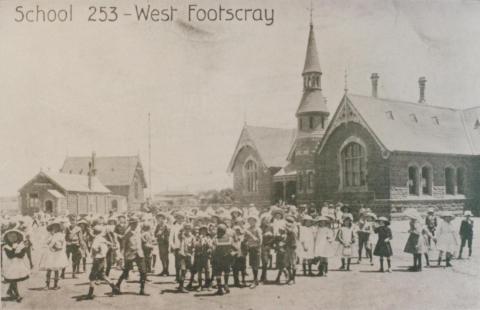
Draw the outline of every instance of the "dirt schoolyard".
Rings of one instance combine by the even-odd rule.
[[[378,258],[374,258],[374,267],[365,258],[360,265],[353,258],[352,272],[339,271],[340,257],[329,258],[329,277],[302,277],[301,266],[297,267],[297,277],[296,284],[291,286],[270,284],[261,285],[255,289],[245,288],[232,288],[231,293],[223,296],[213,296],[214,290],[207,292],[191,292],[187,294],[180,294],[175,291],[176,284],[173,276],[165,277],[150,275],[146,290],[151,296],[138,296],[138,273],[132,273],[128,282],[122,285],[123,295],[111,297],[109,286],[100,284],[96,287],[94,300],[77,301],[78,297],[86,294],[88,290],[88,272],[80,275],[79,279],[71,279],[71,274],[67,272],[66,279],[60,281],[61,289],[45,291],[45,272],[36,269],[41,252],[41,241],[46,233],[44,227],[33,230],[35,267],[29,280],[19,283],[20,294],[24,297],[22,303],[2,301],[2,309],[163,309],[295,309],[480,309],[480,248],[476,238],[479,234],[479,222],[475,227],[473,255],[470,259],[454,260],[452,268],[441,267],[437,267],[437,251],[430,252],[432,268],[424,268],[422,272],[408,272],[407,268],[413,263],[411,255],[403,253],[403,248],[408,236],[408,221],[392,222],[394,256],[392,260],[393,273],[378,273]],[[119,277],[120,270],[114,269],[110,276],[115,279]],[[274,280],[277,271],[271,270],[269,274],[269,280]],[[2,297],[6,295],[7,286],[2,284]],[[173,274],[173,256],[170,262],[171,274]],[[456,218],[455,225],[460,225],[460,218]],[[157,273],[161,268],[157,262]],[[464,257],[469,253],[465,248]]]

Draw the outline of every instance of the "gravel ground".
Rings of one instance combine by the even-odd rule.
[[[21,303],[2,301],[2,308],[7,309],[185,309],[207,308],[212,309],[340,309],[480,309],[480,251],[478,242],[474,239],[474,247],[472,259],[454,260],[452,268],[436,267],[437,252],[430,254],[435,267],[425,268],[423,272],[409,272],[405,270],[413,263],[410,255],[403,253],[403,247],[407,238],[408,222],[393,222],[392,227],[394,236],[393,247],[393,273],[378,273],[378,258],[374,259],[375,265],[371,266],[365,259],[361,264],[353,264],[351,272],[338,271],[340,258],[330,258],[330,271],[327,278],[297,276],[296,285],[262,285],[254,290],[247,288],[233,288],[230,294],[223,296],[212,296],[214,291],[184,294],[176,294],[174,277],[164,277],[150,276],[150,281],[147,286],[148,297],[138,296],[138,273],[132,273],[129,282],[122,284],[122,296],[109,297],[110,288],[105,285],[98,285],[95,292],[96,298],[92,301],[77,301],[77,297],[84,295],[88,290],[88,274],[81,274],[79,279],[70,279],[71,275],[67,273],[67,279],[60,281],[61,290],[55,291],[43,291],[45,273],[34,269],[30,279],[20,283],[19,287],[24,299]],[[40,229],[33,235],[39,239],[45,233]],[[114,270],[112,277],[117,278],[120,274],[120,270]],[[269,271],[269,279],[274,279],[276,271]],[[2,284],[2,296],[5,296],[6,285]],[[34,254],[34,259],[38,259],[40,254],[38,249]],[[478,225],[474,228],[478,237],[479,230]],[[458,218],[455,224],[460,225]]]

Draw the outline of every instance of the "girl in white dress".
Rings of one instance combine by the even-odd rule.
[[[339,269],[342,270],[350,271],[351,257],[353,253],[352,247],[355,242],[355,236],[354,231],[352,227],[353,217],[351,214],[344,214],[343,219],[343,223],[338,231],[337,236],[337,240],[340,244],[340,249],[342,258],[341,259],[342,265]]]
[[[302,224],[299,229],[299,240],[300,246],[298,250],[298,256],[302,263],[303,271],[303,275],[306,276],[307,274],[307,265],[308,267],[308,275],[312,277],[312,261],[314,257],[314,228],[312,227],[313,223],[313,218],[309,215],[304,215],[302,219]]]
[[[5,232],[3,236],[2,255],[2,275],[5,282],[9,284],[9,287],[7,293],[10,297],[18,302],[22,301],[22,298],[19,293],[17,283],[26,280],[29,276],[30,268],[26,254],[27,250],[24,234],[18,230],[12,229]]]
[[[68,259],[66,255],[66,242],[64,233],[62,231],[62,225],[59,221],[55,221],[47,225],[47,230],[50,234],[46,242],[46,248],[40,261],[40,270],[46,270],[46,289],[50,289],[50,281],[52,270],[54,273],[54,285],[52,289],[56,290],[60,288],[58,285],[59,277],[59,272],[64,268],[68,267]]]
[[[325,216],[321,216],[316,218],[317,226],[314,233],[314,253],[315,261],[319,261],[319,276],[327,276],[328,272],[328,258],[332,256],[333,250],[332,242],[334,241],[334,233],[331,227],[331,219]]]
[[[437,241],[437,248],[439,251],[438,264],[440,267],[443,254],[445,251],[446,261],[446,267],[451,267],[452,266],[450,262],[455,253],[459,246],[458,234],[454,227],[452,223],[454,216],[451,212],[445,212],[442,217],[443,220],[440,224],[438,229],[435,234]]]

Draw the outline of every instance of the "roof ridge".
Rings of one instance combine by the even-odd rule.
[[[409,101],[395,99],[379,97],[374,97],[365,95],[355,94],[350,93],[346,96],[357,96],[367,98],[369,98],[373,100],[382,101],[387,101],[392,102],[409,104],[421,107],[425,107],[441,109],[445,110],[456,111],[456,112],[461,111],[465,111],[461,109],[452,108],[441,106],[435,105],[425,104]]]
[[[138,155],[122,155],[118,156],[112,155],[110,156],[95,156],[96,159],[101,158],[127,158],[138,157]],[[66,158],[91,158],[91,154],[90,156],[66,156]]]
[[[296,130],[296,128],[285,128],[275,127],[263,126],[247,125],[246,124],[246,128],[255,128],[272,129],[289,130]]]

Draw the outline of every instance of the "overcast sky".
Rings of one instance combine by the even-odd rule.
[[[225,172],[245,119],[252,125],[289,128],[296,125],[294,116],[302,91],[301,71],[303,67],[308,32],[310,0],[294,1],[281,0],[263,1],[221,1],[222,6],[275,9],[275,24],[232,22],[185,22],[186,5],[192,2],[204,7],[218,7],[217,1],[148,1],[153,6],[164,7],[173,5],[180,10],[175,23],[138,23],[120,16],[121,21],[109,24],[87,23],[88,6],[96,1],[35,1],[42,6],[59,8],[74,3],[74,22],[47,24],[14,23],[14,6],[19,5],[30,6],[31,1],[0,0],[0,195],[15,195],[18,189],[41,169],[59,170],[66,154],[84,156],[95,150],[98,156],[140,155],[146,170],[148,165],[147,114],[152,116],[152,183],[154,192],[169,189],[196,190],[231,187],[231,177]],[[332,115],[343,93],[345,67],[348,71],[348,88],[351,93],[370,94],[370,72],[380,73],[379,96],[414,101],[418,99],[418,76],[427,76],[427,101],[431,104],[462,109],[480,104],[480,1],[336,0],[315,0],[313,18],[323,75],[322,85]],[[147,1],[98,1],[99,5],[116,4],[123,11],[132,11],[132,2],[143,6]]]

